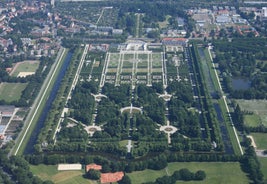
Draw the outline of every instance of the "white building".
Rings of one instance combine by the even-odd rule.
[[[262,15],[263,17],[267,17],[267,7],[263,7],[262,10]]]

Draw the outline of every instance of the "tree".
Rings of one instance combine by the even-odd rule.
[[[122,179],[123,180],[118,181],[118,184],[131,184],[131,181],[128,175],[124,175]]]
[[[180,180],[181,178],[181,176],[180,171],[175,171],[172,176],[175,180]]]
[[[176,182],[176,181],[173,177],[169,176],[164,176],[156,179],[156,184],[175,184]]]
[[[194,178],[194,174],[187,169],[185,168],[183,169],[182,169],[179,171],[181,176],[181,180],[188,181],[195,179]]]
[[[206,178],[206,174],[205,171],[200,170],[196,172],[195,175],[195,180],[204,180]]]
[[[86,178],[88,178],[94,180],[98,180],[100,177],[100,171],[94,170],[95,169],[90,169],[86,174]]]

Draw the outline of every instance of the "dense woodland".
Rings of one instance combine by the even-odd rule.
[[[222,78],[224,79],[224,83],[228,91],[233,98],[256,99],[262,99],[266,98],[267,84],[267,77],[266,73],[267,69],[267,65],[265,62],[267,58],[267,54],[266,50],[267,40],[264,38],[235,38],[230,42],[227,40],[214,40],[214,47],[216,54],[215,60],[214,61],[218,63]],[[251,83],[251,87],[246,90],[234,90],[231,83],[232,78],[238,78],[249,79]]]
[[[1,164],[0,171],[0,183],[7,184],[53,184],[53,182],[49,181],[43,181],[39,178],[38,177],[33,175],[30,171],[29,163],[22,157],[15,156],[11,156],[9,159],[7,156],[8,152],[4,149],[2,148],[0,151],[0,166]]]

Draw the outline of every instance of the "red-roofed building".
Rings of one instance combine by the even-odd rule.
[[[124,174],[123,172],[116,172],[114,173],[103,173],[102,172],[101,177],[100,179],[101,183],[111,183],[119,181],[123,178]]]
[[[97,170],[101,170],[102,168],[102,166],[101,165],[93,164],[89,164],[87,165],[86,166],[86,172],[87,172],[91,169]]]

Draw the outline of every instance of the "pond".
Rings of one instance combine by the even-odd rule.
[[[251,86],[251,81],[247,79],[243,78],[232,78],[232,86],[233,90],[245,90],[250,88]]]

